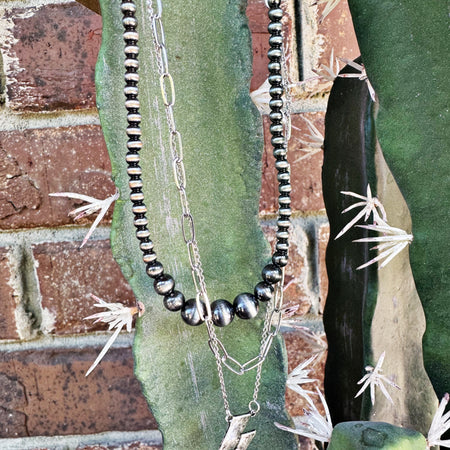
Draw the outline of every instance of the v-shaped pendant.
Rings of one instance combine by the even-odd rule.
[[[230,422],[228,427],[227,432],[220,446],[219,450],[246,450],[256,434],[256,430],[251,431],[243,434],[243,432],[251,416],[251,412],[238,416],[233,416]]]

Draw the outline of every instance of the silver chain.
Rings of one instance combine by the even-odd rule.
[[[230,409],[223,372],[223,365],[236,375],[241,375],[256,368],[256,376],[253,396],[248,408],[254,416],[261,408],[257,400],[261,382],[262,365],[267,356],[274,338],[279,332],[281,324],[282,314],[284,278],[284,267],[282,271],[282,280],[276,284],[273,299],[268,303],[262,333],[259,354],[242,365],[228,353],[224,345],[217,336],[211,319],[212,315],[196,237],[193,215],[190,210],[186,190],[186,175],[183,157],[183,146],[181,134],[177,128],[174,115],[175,93],[174,81],[169,70],[167,48],[165,42],[165,35],[162,20],[163,7],[161,0],[156,0],[156,13],[153,7],[153,0],[147,0],[147,9],[151,22],[152,38],[156,53],[162,99],[164,104],[166,117],[169,133],[169,145],[171,153],[174,178],[179,194],[182,212],[181,221],[183,238],[186,243],[191,271],[196,294],[197,308],[201,317],[205,321],[209,338],[209,345],[215,357],[219,379],[227,420],[230,421],[233,416]],[[287,137],[290,133],[290,117],[289,112],[285,115]],[[283,71],[287,73],[285,60],[283,58]],[[206,315],[203,314],[202,301],[206,308]],[[288,92],[287,85],[284,92]]]

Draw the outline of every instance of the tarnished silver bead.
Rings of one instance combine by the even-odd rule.
[[[269,102],[269,107],[272,109],[281,109],[283,106],[283,100],[281,99],[271,99]]]
[[[147,274],[152,278],[157,278],[161,276],[164,272],[164,270],[163,266],[159,261],[155,260],[154,259],[151,263],[147,264],[146,269]]]
[[[220,299],[215,301],[211,304],[212,320],[215,325],[219,327],[223,327],[230,324],[234,318],[235,313],[232,305],[228,301]]]
[[[137,19],[135,17],[131,17],[129,16],[123,18],[122,22],[124,26],[135,27],[138,25]]]
[[[141,136],[142,134],[142,132],[140,128],[136,127],[128,127],[126,130],[127,134],[130,136]]]
[[[278,200],[279,204],[279,205],[283,206],[290,205],[291,203],[291,198],[287,195],[280,195]]]
[[[143,258],[143,262],[147,264],[152,262],[156,260],[157,256],[153,251],[152,253],[148,253],[143,255],[142,260]]]
[[[127,119],[129,122],[140,123],[142,119],[141,115],[136,113],[132,113],[127,115]]]
[[[164,297],[163,302],[165,308],[171,311],[178,311],[183,307],[185,302],[185,298],[183,294],[181,292],[174,290],[174,291]]]
[[[187,324],[193,326],[197,326],[203,323],[201,317],[197,308],[197,303],[195,298],[186,301],[181,310],[181,316],[183,321]],[[203,303],[201,303],[203,310],[203,317],[206,313],[206,309]]]
[[[127,154],[126,157],[126,162],[131,163],[138,163],[140,160],[140,156],[137,154]]]
[[[131,2],[121,3],[121,8],[122,12],[136,12],[136,7],[134,3]]]
[[[274,284],[279,282],[280,281],[282,277],[282,273],[281,269],[277,266],[273,264],[268,264],[263,268],[262,272],[262,276],[263,280],[270,284]]]
[[[273,296],[274,291],[274,287],[270,284],[264,281],[258,283],[255,287],[254,292],[255,298],[259,301],[266,302],[270,300]]]
[[[290,226],[290,220],[280,219],[276,221],[278,222],[277,223],[278,227],[283,228],[289,228]]]
[[[136,235],[138,239],[144,239],[149,238],[150,234],[151,233],[147,230],[137,230]]]
[[[237,296],[234,300],[233,304],[235,312],[238,317],[242,319],[252,319],[257,315],[259,307],[258,301],[256,300],[255,296],[249,293],[242,293]]]
[[[275,162],[275,165],[276,169],[280,170],[281,169],[286,169],[290,166],[289,165],[288,161],[284,160],[279,160]]]
[[[273,34],[274,33],[281,33],[282,31],[282,24],[279,22],[271,22],[273,23],[269,23],[268,28],[269,33]]]
[[[280,182],[285,181],[289,181],[290,179],[290,173],[288,172],[279,172],[277,175],[277,180]]]
[[[167,274],[164,274],[154,280],[154,289],[157,294],[162,295],[167,295],[173,291],[175,286],[175,282],[172,276]]]
[[[130,196],[131,201],[135,202],[136,201],[143,201],[144,199],[144,194],[140,192],[136,193],[131,193]]]
[[[148,251],[153,249],[154,245],[152,241],[148,241],[146,242],[141,242],[140,245],[140,249],[143,251]]]
[[[147,209],[145,205],[136,205],[132,207],[132,212],[135,214],[145,214],[147,211]],[[153,247],[152,245],[151,249]]]
[[[134,140],[132,141],[128,141],[127,144],[127,148],[131,150],[140,150],[142,147],[143,146],[142,141],[138,140]]]
[[[283,184],[279,185],[279,192],[282,193],[290,193],[292,189],[291,185],[289,184]]]
[[[275,8],[269,10],[268,15],[271,20],[281,20],[282,16],[283,16],[283,12],[281,8]]]
[[[139,40],[139,36],[138,32],[134,31],[126,31],[125,33],[124,31],[123,38],[125,40],[130,40],[137,41]]]
[[[132,58],[128,58],[124,61],[124,65],[126,69],[131,68],[138,69],[139,67],[139,63],[137,59]]]
[[[128,167],[127,170],[128,175],[133,175],[138,176],[142,175],[142,169],[139,167]]]
[[[130,189],[142,188],[143,187],[143,183],[142,180],[131,180],[130,179],[129,184]]]
[[[138,73],[132,72],[129,72],[124,75],[125,81],[130,81],[137,82],[139,81],[139,77]]]
[[[124,53],[127,54],[137,55],[139,52],[139,47],[135,45],[127,45],[126,47],[125,45]]]
[[[137,109],[140,107],[140,103],[139,100],[134,99],[130,99],[125,101],[125,107],[128,109]]]
[[[148,220],[145,218],[134,219],[134,224],[136,227],[141,226],[147,226],[148,224]]]
[[[135,86],[126,86],[124,89],[124,94],[127,95],[133,95],[137,96],[138,94],[138,88]]]

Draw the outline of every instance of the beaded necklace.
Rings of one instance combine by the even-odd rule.
[[[283,300],[284,268],[288,261],[288,232],[290,224],[290,175],[285,134],[289,134],[284,122],[283,99],[286,84],[282,76],[284,69],[282,27],[281,20],[284,13],[280,7],[281,0],[268,0],[269,38],[268,64],[270,89],[270,129],[279,189],[279,203],[276,239],[276,250],[272,256],[272,262],[263,268],[260,281],[256,284],[253,293],[240,293],[234,299],[233,304],[223,298],[210,302],[208,295],[195,233],[194,219],[189,207],[186,191],[186,179],[183,157],[182,137],[176,126],[174,114],[175,94],[174,81],[170,73],[162,17],[162,0],[156,0],[156,12],[151,0],[147,0],[148,12],[151,22],[153,41],[156,51],[162,99],[164,104],[169,133],[169,139],[175,183],[180,195],[182,210],[181,222],[183,238],[186,244],[196,296],[187,300],[182,292],[175,289],[175,281],[171,275],[165,273],[163,265],[157,258],[148,228],[141,175],[139,152],[143,146],[141,138],[139,103],[138,23],[135,16],[136,6],[133,0],[122,0],[121,8],[123,15],[125,50],[125,103],[128,125],[126,131],[128,138],[126,160],[128,164],[129,185],[136,232],[148,276],[152,278],[155,292],[163,298],[163,304],[169,311],[181,313],[182,320],[188,325],[195,326],[206,323],[209,338],[208,342],[216,361],[228,426],[228,430],[219,450],[247,448],[256,431],[242,433],[249,419],[261,409],[257,400],[261,379],[262,365],[280,328]],[[242,364],[229,355],[223,344],[216,335],[214,327],[223,327],[231,323],[235,316],[244,320],[253,319],[258,313],[260,301],[267,304],[259,354],[254,358]],[[249,413],[235,416],[231,413],[223,375],[223,365],[238,376],[256,368],[256,377],[253,397],[249,404]]]

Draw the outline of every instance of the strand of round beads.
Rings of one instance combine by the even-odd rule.
[[[214,301],[211,305],[211,320],[218,327],[229,325],[236,314],[240,319],[251,319],[257,315],[260,301],[266,302],[272,299],[275,285],[283,279],[283,268],[288,262],[288,232],[290,224],[290,174],[285,139],[283,135],[283,81],[281,73],[282,44],[281,25],[282,11],[280,7],[281,0],[269,0],[269,18],[270,48],[268,52],[269,59],[270,107],[270,114],[273,151],[276,161],[275,165],[278,172],[279,194],[279,210],[276,249],[271,262],[262,269],[262,280],[256,285],[253,293],[242,293],[236,296],[232,304],[222,299]],[[186,300],[182,292],[175,289],[175,282],[172,276],[165,273],[163,265],[157,258],[147,225],[148,221],[146,217],[147,208],[144,203],[143,184],[141,177],[142,171],[139,165],[140,160],[139,153],[142,147],[140,123],[141,119],[138,96],[139,68],[138,56],[139,50],[138,44],[139,38],[137,30],[136,7],[132,0],[122,0],[122,6],[125,48],[125,105],[128,111],[127,118],[128,123],[127,132],[128,139],[126,160],[128,164],[127,172],[129,176],[130,198],[133,205],[134,223],[147,273],[154,281],[155,292],[163,297],[164,306],[171,311],[181,311],[181,317],[188,325],[201,325],[204,315],[198,312],[198,303],[195,298]]]

